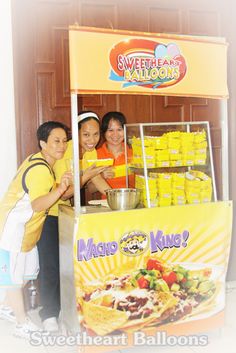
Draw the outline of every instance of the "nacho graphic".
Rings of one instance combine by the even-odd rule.
[[[78,298],[79,310],[82,317],[81,323],[87,329],[99,335],[104,335],[119,332],[133,332],[151,326],[156,326],[192,317],[204,311],[209,311],[215,306],[215,302],[220,290],[220,285],[216,278],[211,279],[212,271],[211,267],[207,267],[195,268],[189,264],[177,264],[167,263],[155,256],[150,256],[145,258],[141,268],[122,268],[122,272],[113,273],[98,281],[87,283],[83,286]]]

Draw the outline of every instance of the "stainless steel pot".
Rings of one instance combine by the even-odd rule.
[[[110,189],[106,190],[107,201],[109,206],[112,210],[127,210],[136,208],[138,206],[140,199],[140,191],[139,189],[131,188],[122,188],[120,189]]]

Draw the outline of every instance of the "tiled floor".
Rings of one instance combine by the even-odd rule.
[[[138,346],[120,351],[113,351],[113,353],[169,353],[236,353],[235,337],[236,335],[236,281],[227,283],[226,308],[226,319],[225,326],[222,328],[209,333],[207,333],[208,339],[208,344],[205,346],[162,346],[150,346],[142,347]],[[78,348],[74,346],[61,346],[55,345],[49,346],[42,345],[34,346],[23,339],[12,337],[13,325],[5,321],[0,320],[0,351],[5,353],[72,353],[79,352]],[[33,312],[32,315],[37,321],[37,312]],[[38,344],[36,340],[34,344]]]

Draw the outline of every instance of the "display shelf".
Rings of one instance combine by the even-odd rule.
[[[213,162],[209,123],[205,122],[150,123],[138,124],[126,124],[124,129],[125,133],[125,142],[132,146],[133,152],[133,156],[128,158],[126,150],[126,154],[127,176],[129,168],[136,175],[136,187],[143,187],[144,206],[149,207],[160,205],[166,205],[217,201],[215,178]],[[157,186],[157,190],[149,185],[150,178],[157,178],[156,183],[162,185],[158,180],[165,174],[167,178],[171,178],[178,174],[184,174],[186,188],[185,194],[181,195],[181,187],[166,191],[166,189]],[[205,182],[211,180],[211,187]],[[203,181],[198,185],[197,181]],[[205,184],[209,186],[205,190]]]

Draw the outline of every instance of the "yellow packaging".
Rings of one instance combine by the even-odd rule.
[[[159,198],[158,201],[158,203],[160,207],[165,206],[170,206],[172,202],[171,198]]]
[[[132,160],[130,164],[131,167],[139,168],[143,168],[144,167],[143,160],[141,157],[137,157],[135,155],[132,159]],[[146,164],[148,168],[154,168],[155,166],[155,160],[152,158],[146,158]]]
[[[180,147],[180,140],[176,138],[172,138],[168,139],[168,148],[171,149],[179,149]]]
[[[172,204],[175,205],[181,205],[186,204],[186,198],[180,199],[176,198],[172,198]]]
[[[136,145],[132,145],[133,155],[134,156],[141,156],[140,147],[141,146]]]
[[[161,189],[162,190],[158,190],[158,195],[160,199],[169,199],[170,197],[170,200],[172,195],[171,190]]]
[[[184,185],[185,181],[185,173],[172,173],[172,182],[177,184],[180,185]]]
[[[169,154],[168,150],[159,150],[157,151],[156,149],[155,154],[156,161],[164,161],[169,160]]]
[[[147,147],[154,147],[155,143],[153,136],[145,136],[144,139],[144,146]]]
[[[203,130],[199,132],[195,132],[194,135],[194,143],[198,143],[203,141],[206,140],[206,132],[207,131]]]
[[[181,143],[193,143],[194,139],[194,133],[192,132],[181,132],[180,135]]]
[[[201,186],[201,180],[199,179],[193,179],[191,180],[186,177],[185,184],[186,191],[188,189],[196,189],[200,190]]]
[[[119,166],[114,166],[114,169],[115,177],[121,177],[126,176],[126,165],[117,165]],[[131,172],[128,168],[128,175],[132,174],[131,173]],[[128,166],[129,168],[129,165]]]
[[[185,197],[185,193],[184,189],[172,189],[172,198],[180,199],[184,199]]]
[[[193,188],[185,187],[185,192],[186,196],[195,197],[200,197],[200,188]]]
[[[150,207],[157,207],[158,205],[158,199],[154,200],[150,200]],[[143,203],[144,207],[148,208],[146,207],[148,207],[148,203],[147,200],[143,200]]]
[[[176,160],[174,161],[170,161],[170,166],[172,167],[176,167],[183,166],[184,165],[182,160]]]
[[[161,180],[158,179],[157,181],[157,185],[158,189],[167,189],[171,190],[172,185],[171,183],[171,179],[163,180],[159,179]]]
[[[182,160],[182,155],[179,153],[170,153],[169,158],[170,156],[170,161],[177,161],[180,160],[178,161]]]
[[[93,165],[96,165],[96,167],[105,166],[112,166],[114,162],[114,160],[110,158],[106,159],[100,159],[88,160],[90,159],[86,160],[82,160],[82,165],[84,170],[85,169]]]
[[[201,202],[210,202],[212,198],[212,190],[208,190],[206,191],[200,191],[200,198]]]
[[[202,148],[206,149],[208,144],[207,145],[207,141],[205,139],[204,141],[196,142],[194,142],[194,149],[204,149]]]
[[[212,189],[212,181],[211,177],[210,177],[206,174],[200,171],[194,171],[196,170],[188,172],[194,177],[200,179],[200,189],[203,190],[208,189]]]
[[[132,147],[141,147],[141,139],[138,137],[133,136],[131,140]],[[148,138],[145,137],[144,140],[144,146],[148,146],[146,147],[152,146],[152,140]]]
[[[190,153],[191,153],[192,150],[194,155],[194,145],[191,143],[186,144],[182,143],[181,142],[180,151],[182,153],[187,153],[185,154]]]
[[[154,145],[155,149],[162,150],[167,149],[168,144],[167,142],[167,138],[163,136],[159,136],[161,137],[155,137],[154,140]]]
[[[145,148],[149,148],[149,147],[153,148],[155,145],[155,138],[152,136],[145,136],[144,139],[144,144]],[[132,137],[131,142],[133,148],[135,148],[140,147],[140,149],[142,145],[141,140],[140,138]]]
[[[145,186],[145,179],[143,175],[136,175],[135,178],[135,183],[139,184],[137,185]],[[155,178],[152,178],[148,177],[148,183],[149,187],[153,188],[157,188],[157,183]]]
[[[195,155],[194,162],[195,165],[205,165],[206,163],[206,156],[207,158],[206,154],[201,154],[199,155]]]
[[[183,159],[182,162],[183,162],[183,166],[193,166],[194,164],[194,160],[192,159]]]
[[[146,158],[148,156],[155,157],[155,151],[154,147],[145,147],[145,152]],[[142,149],[140,154],[141,156],[142,154]]]
[[[185,189],[185,185],[183,184],[184,185],[175,184],[177,183],[172,183],[172,192],[175,190],[184,190]]]
[[[142,147],[137,145],[134,145],[132,149],[133,149],[133,155],[135,156],[142,157]],[[155,154],[155,150],[154,147],[148,146],[149,147],[145,147],[145,153],[146,157],[149,156],[153,156],[154,158]]]
[[[142,167],[143,161],[142,163],[142,159],[141,157],[137,157],[133,156],[131,163],[131,166],[138,167]]]
[[[141,143],[141,142],[140,138],[136,138],[134,135],[131,139],[131,143],[132,147],[137,146],[135,145],[140,145]]]
[[[146,164],[147,168],[154,168],[155,166],[155,160],[146,160]]]
[[[169,139],[173,139],[175,138],[179,139],[181,134],[181,132],[177,130],[178,131],[172,131],[165,134],[163,135],[165,136]]]
[[[195,150],[193,149],[186,149],[183,151],[182,149],[182,152],[183,156],[187,157],[184,159],[189,159],[187,158],[193,159],[195,155]]]
[[[197,197],[191,196],[187,196],[187,203],[192,204],[197,204],[201,202],[200,197],[201,196]]]
[[[205,154],[206,156],[207,152],[207,149],[206,148],[202,148],[200,149],[195,149],[194,152],[195,150],[195,155],[200,155]]]
[[[170,173],[159,173],[157,174],[158,180],[170,180],[171,182],[172,178],[172,174]]]
[[[151,192],[149,191],[150,200],[154,200],[157,199],[157,192]],[[144,199],[142,200],[147,199],[147,195],[145,190],[143,188],[141,192],[141,198]]]
[[[169,167],[170,166],[170,162],[168,161],[156,161],[155,165],[156,163],[156,167]]]
[[[157,180],[157,187],[159,191],[165,191],[169,193],[171,193],[172,189],[171,181],[169,180]]]

